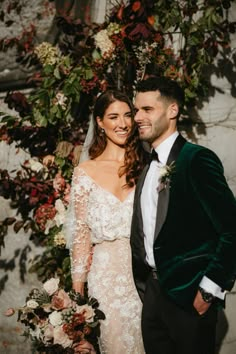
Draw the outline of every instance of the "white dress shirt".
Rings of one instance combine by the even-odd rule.
[[[144,244],[146,252],[146,260],[150,267],[156,268],[153,251],[154,235],[156,222],[158,198],[158,190],[160,170],[167,162],[168,157],[171,149],[179,133],[176,131],[160,144],[155,150],[158,154],[159,162],[155,160],[152,161],[146,176],[142,190],[141,197],[141,207],[143,223],[144,239]],[[221,299],[224,299],[226,292],[222,292],[220,287],[208,278],[205,275],[199,285],[203,288],[208,292]]]

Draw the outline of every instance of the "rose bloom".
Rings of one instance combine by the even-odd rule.
[[[44,343],[48,343],[49,342],[53,339],[54,333],[54,329],[52,325],[51,324],[47,324],[45,328],[44,327],[43,341]]]
[[[66,183],[65,179],[62,176],[60,172],[58,173],[57,173],[53,181],[53,187],[56,191],[60,191],[64,190]]]
[[[52,295],[58,290],[59,280],[58,278],[52,278],[50,279],[43,284],[43,287],[47,293],[51,296]]]
[[[55,311],[53,312],[49,315],[49,321],[54,327],[57,326],[61,325],[62,321],[62,316],[60,312]]]
[[[79,306],[77,306],[76,311],[76,313],[81,314],[83,314],[85,318],[86,322],[93,322],[95,313],[93,308],[90,306],[86,304],[85,305]]]
[[[66,292],[62,289],[60,289],[57,294],[54,295],[51,302],[52,306],[53,309],[60,310],[71,307],[73,303],[72,301]]]
[[[64,196],[63,201],[67,204],[69,204],[70,196],[70,192],[71,188],[70,184],[67,183],[64,191]]]
[[[30,299],[32,300],[28,300],[26,304],[27,307],[34,309],[38,307],[39,306],[38,302],[35,302],[37,301]]]
[[[58,344],[64,347],[64,348],[71,347],[73,343],[73,342],[63,330],[61,326],[56,326],[58,327],[54,328],[54,344]]]

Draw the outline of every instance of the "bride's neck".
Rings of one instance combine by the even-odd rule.
[[[103,152],[97,159],[101,160],[122,162],[124,161],[124,157],[125,149],[122,147],[114,145],[114,146],[107,145],[107,146]]]

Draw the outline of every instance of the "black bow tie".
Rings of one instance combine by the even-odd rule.
[[[160,162],[158,155],[158,153],[154,150],[156,149],[152,149],[152,151],[149,155],[149,164],[154,160],[158,162]]]

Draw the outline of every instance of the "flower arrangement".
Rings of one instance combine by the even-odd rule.
[[[83,341],[86,341],[93,345],[95,351],[97,347],[97,338],[100,334],[100,321],[104,319],[105,315],[98,308],[98,303],[96,299],[92,298],[85,299],[73,291],[67,292],[62,288],[59,287],[59,278],[51,278],[44,283],[42,289],[33,288],[26,300],[26,304],[22,307],[18,309],[18,321],[25,325],[25,330],[24,335],[30,338],[34,348],[39,352],[58,353],[74,353],[73,347]],[[12,316],[16,310],[8,309],[5,313],[6,316]]]
[[[175,166],[174,160],[170,165],[166,165],[162,166],[161,167],[159,171],[159,184],[157,188],[157,191],[160,192],[167,187],[167,186],[170,182],[171,177],[174,172]]]

